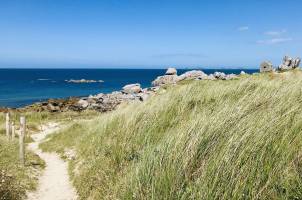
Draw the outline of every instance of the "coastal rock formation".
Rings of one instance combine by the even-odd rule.
[[[170,68],[172,67],[168,68],[165,74],[166,75],[177,75],[177,70],[174,68]]]
[[[22,112],[26,111],[43,112],[41,111],[56,112],[62,112],[66,111],[71,110],[70,108],[74,106],[79,100],[79,98],[71,97],[72,98],[60,99],[50,99],[47,101],[37,103],[27,106],[23,108],[17,109]]]
[[[241,71],[240,74],[241,75],[246,75],[246,72],[245,71]]]
[[[132,84],[126,85],[124,86],[122,92],[128,94],[137,93],[141,92],[142,88],[141,90],[141,85],[137,83],[136,84]]]
[[[260,73],[267,72],[272,72],[273,70],[273,64],[269,61],[263,61],[265,62],[261,63],[260,68]]]
[[[178,76],[176,75],[163,75],[165,76],[160,76],[155,79],[152,83],[152,86],[160,86],[168,84],[175,84],[180,80]]]
[[[225,80],[226,80],[226,74],[222,72],[216,72],[213,74],[216,79]]]
[[[220,80],[229,80],[236,79],[239,77],[235,74],[226,74],[222,72],[215,72],[213,76],[217,79]]]
[[[39,103],[36,103],[17,110],[21,111],[30,111],[39,112],[43,111],[54,112],[77,111],[78,112],[86,110],[93,110],[101,112],[105,112],[113,110],[120,104],[124,102],[142,101],[146,101],[150,96],[158,92],[161,93],[166,91],[160,87],[167,84],[175,84],[180,81],[185,80],[229,80],[238,78],[238,76],[234,74],[226,74],[222,72],[215,72],[214,74],[206,75],[203,71],[199,70],[195,70],[189,71],[179,76],[177,75],[177,71],[173,68],[169,68],[165,75],[157,77],[152,83],[153,87],[147,88],[142,89],[140,83],[133,84],[129,84],[124,86],[121,91],[117,91],[107,94],[102,93],[95,95],[91,95],[87,97],[79,98],[53,99]],[[83,79],[78,83],[83,82],[91,82],[91,80],[87,80]],[[7,110],[6,108],[1,110]],[[77,83],[79,81],[74,81]]]
[[[208,76],[203,71],[199,70],[194,70],[186,72],[185,73],[179,76],[179,80],[189,80],[196,79],[203,80],[207,79]]]
[[[89,80],[83,79],[77,80],[72,79],[68,80],[65,80],[65,82],[72,83],[102,83],[105,81],[101,80]]]
[[[282,65],[281,63],[278,67],[279,72],[280,71],[284,71],[294,69],[298,67],[299,67],[301,60],[302,59],[298,58],[295,59],[288,56],[285,56],[283,59]]]

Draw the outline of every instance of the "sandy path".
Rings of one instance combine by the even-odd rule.
[[[59,128],[58,124],[51,123],[46,126],[43,126],[41,132],[37,134],[32,135],[34,142],[29,144],[28,148],[40,156],[46,163],[46,167],[42,175],[39,180],[39,184],[37,190],[28,194],[28,200],[73,200],[77,199],[76,193],[70,182],[68,173],[67,168],[67,163],[62,160],[57,154],[53,153],[46,153],[41,151],[38,146],[45,138],[49,134],[51,134],[58,130]]]

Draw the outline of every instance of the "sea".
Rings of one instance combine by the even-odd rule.
[[[80,97],[102,93],[109,93],[115,91],[121,90],[124,85],[134,83],[140,83],[144,87],[150,87],[152,82],[156,77],[164,74],[166,70],[164,69],[0,69],[0,107],[5,107],[16,108],[21,107],[52,98]],[[238,74],[243,70],[247,73],[259,72],[255,69],[200,69],[208,74],[218,71],[228,74],[233,73]],[[78,79],[95,80],[102,80],[105,82],[91,83],[70,83],[66,81],[71,79],[80,80]],[[178,74],[180,74],[193,69],[178,69]]]

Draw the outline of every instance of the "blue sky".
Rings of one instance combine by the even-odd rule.
[[[0,0],[0,67],[133,67],[140,68],[145,67],[152,68],[165,67],[169,65],[180,67],[257,67],[262,60],[271,60],[276,65],[280,63],[283,55],[302,56],[302,0],[296,0],[185,0],[101,0],[97,1],[87,0]]]

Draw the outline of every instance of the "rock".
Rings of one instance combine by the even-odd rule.
[[[154,87],[151,87],[147,89],[147,91],[156,92],[161,88],[158,86]]]
[[[230,80],[237,79],[238,78],[236,74],[228,74],[227,76],[226,74],[225,80]]]
[[[176,75],[163,75],[165,76],[160,76],[155,79],[152,83],[152,87],[153,86],[155,87],[164,85],[169,84],[174,84],[178,82],[180,80],[178,76]]]
[[[150,95],[146,93],[140,93],[136,96],[138,96],[140,101],[146,101],[149,97]]]
[[[105,81],[101,80],[89,80],[83,79],[77,80],[72,79],[68,80],[65,80],[65,82],[72,83],[102,83]]]
[[[166,75],[177,75],[177,70],[174,68],[168,68],[165,74]]]
[[[51,112],[59,112],[60,111],[60,107],[51,103],[50,102],[47,106],[47,109]]]
[[[294,59],[288,56],[285,56],[283,59],[282,65],[281,63],[278,67],[278,70],[281,71],[291,70],[296,68],[300,66],[299,65],[301,61],[301,59],[299,58]]]
[[[128,94],[138,93],[141,92],[142,89],[140,84],[136,83],[137,84],[130,84],[123,87],[123,91],[121,92]]]
[[[212,75],[217,79],[224,80],[226,80],[227,77],[225,73],[221,72],[216,72]]]
[[[241,71],[240,74],[241,75],[246,75],[246,72],[245,71]]]
[[[265,62],[261,63],[260,68],[260,73],[267,72],[272,72],[273,70],[273,64],[272,63],[268,61],[263,61]]]
[[[300,66],[301,60],[300,58],[296,58],[295,61],[295,66],[298,67]]]
[[[211,75],[208,75],[207,80],[216,80],[215,76],[213,74],[209,74]]]
[[[198,79],[200,80],[207,79],[207,73],[206,75],[203,71],[199,70],[194,70],[186,72],[178,77],[180,78],[178,79],[183,80],[187,80]]]
[[[85,109],[89,106],[89,102],[86,100],[82,99],[78,101],[78,104],[81,108]]]

